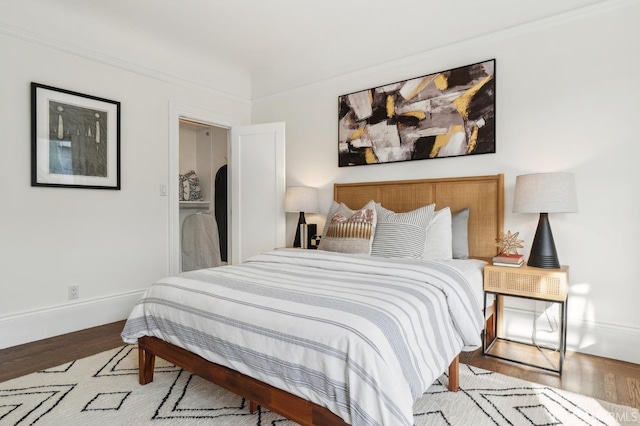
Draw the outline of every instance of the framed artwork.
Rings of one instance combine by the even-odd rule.
[[[338,101],[338,158],[340,167],[481,154],[496,152],[495,133],[495,59],[339,96]]]
[[[32,121],[32,153],[31,186],[39,186],[108,189],[120,190],[120,102],[105,99],[35,83],[31,83]]]

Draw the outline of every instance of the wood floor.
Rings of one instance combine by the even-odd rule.
[[[577,353],[567,353],[564,370],[562,376],[550,372],[484,356],[481,349],[473,352],[462,353],[460,362],[522,379],[571,391],[614,403],[640,408],[640,365]],[[23,345],[0,350],[0,382],[71,361],[123,345],[120,335],[125,321],[121,321]],[[517,357],[535,356],[535,349],[530,349],[530,354],[519,352]]]

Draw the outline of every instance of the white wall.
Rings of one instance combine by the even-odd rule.
[[[614,2],[512,29],[294,90],[254,100],[252,111],[253,122],[285,121],[287,125],[287,185],[319,186],[325,214],[331,201],[333,182],[370,181],[505,173],[506,207],[505,230],[519,231],[528,252],[537,222],[535,215],[511,214],[515,176],[534,172],[565,171],[576,173],[580,213],[551,215],[550,219],[561,263],[570,265],[571,294],[569,300],[569,347],[585,352],[640,363],[640,284],[636,267],[640,252],[637,242],[640,226],[637,219],[640,146],[638,127],[640,82],[640,57],[637,52],[640,29],[636,22],[640,12],[639,2]],[[497,60],[497,153],[463,158],[450,158],[344,168],[337,168],[337,99],[340,95],[492,58]],[[288,241],[293,237],[296,217],[288,218]],[[323,217],[309,215],[308,222],[323,224]]]
[[[2,139],[0,146],[0,281],[3,290],[0,299],[0,348],[126,318],[141,291],[169,271],[169,197],[160,195],[160,187],[178,176],[168,176],[169,130],[170,103],[232,118],[239,123],[250,123],[250,101],[239,96],[199,88],[175,78],[165,81],[157,75],[148,75],[145,69],[122,68],[108,60],[90,60],[85,52],[59,49],[43,40],[10,35],[0,24],[0,53],[3,58],[0,82],[0,124]],[[121,165],[122,187],[121,191],[35,187],[30,187],[30,85],[31,81],[121,102]],[[68,285],[79,285],[80,300],[67,301]],[[238,85],[238,77],[248,74],[236,71],[232,87]],[[249,78],[244,76],[244,88],[250,88]]]

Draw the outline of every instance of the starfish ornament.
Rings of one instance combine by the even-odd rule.
[[[517,239],[519,235],[519,231],[512,235],[511,231],[507,231],[507,233],[501,232],[500,237],[496,239],[496,246],[500,248],[500,252],[509,255],[514,254],[518,254],[517,248],[523,248],[523,240]]]

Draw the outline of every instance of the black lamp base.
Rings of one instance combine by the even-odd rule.
[[[554,241],[549,222],[547,213],[540,213],[540,218],[527,264],[529,266],[541,268],[560,268],[560,266]]]
[[[299,248],[301,245],[300,225],[302,224],[306,224],[306,220],[305,217],[304,212],[301,211],[299,216],[299,220],[293,244],[293,247]]]

